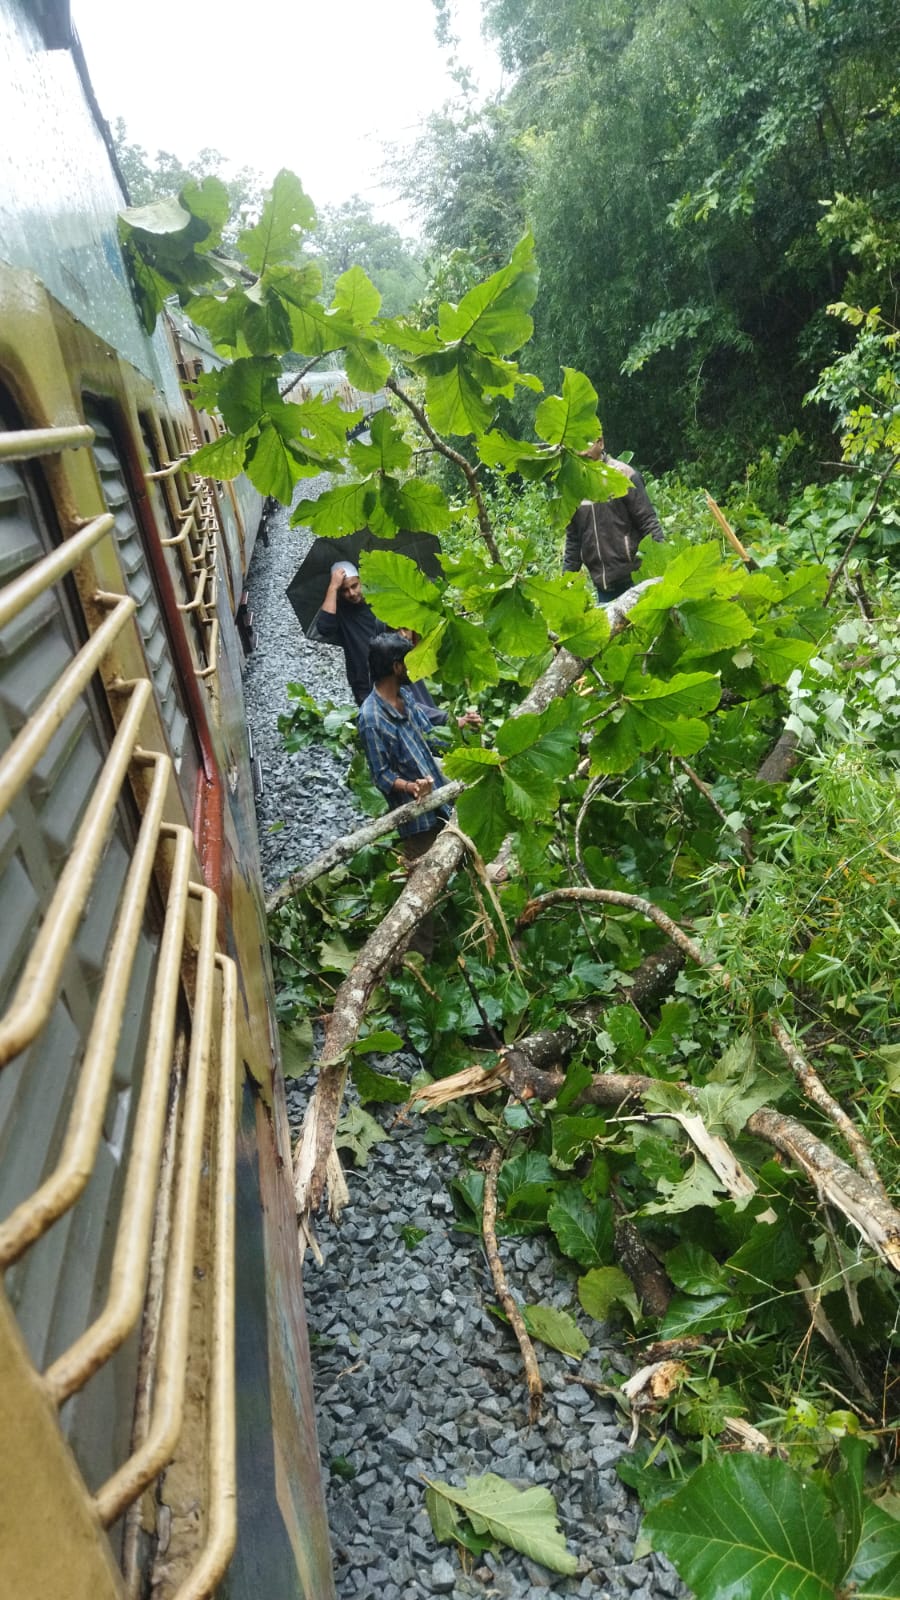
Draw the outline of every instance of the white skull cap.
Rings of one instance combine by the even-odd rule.
[[[358,569],[351,561],[342,559],[334,564],[334,568],[341,568],[347,578],[359,577]]]

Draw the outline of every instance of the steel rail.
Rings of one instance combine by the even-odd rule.
[[[111,821],[132,759],[142,719],[153,692],[149,680],[143,679],[137,681],[80,825],[65,866],[32,947],[12,1001],[0,1023],[0,1070],[33,1041],[48,1019],[57,998],[58,983],[105,848]]]
[[[106,958],[106,971],[69,1115],[61,1152],[55,1169],[26,1200],[19,1203],[0,1226],[0,1271],[7,1269],[79,1198],[92,1174],[101,1135],[130,980],[154,864],[172,763],[168,754],[150,754],[154,772],[133,857],[122,895],[114,936]]]
[[[165,827],[162,835],[175,837],[175,851],[159,957],[139,1103],[135,1120],[106,1304],[92,1324],[44,1373],[44,1383],[51,1401],[58,1406],[85,1383],[125,1340],[141,1314],[153,1224],[161,1149],[173,1048],[193,850],[193,837],[187,826]]]
[[[161,1329],[153,1409],[145,1441],[96,1493],[94,1502],[102,1524],[108,1528],[171,1460],[181,1432],[188,1351],[198,1199],[203,1159],[203,1140],[207,1106],[208,1074],[211,1047],[218,902],[213,890],[191,883],[189,893],[201,901],[201,925],[185,1105],[176,1171],[176,1191]]]
[[[194,1568],[175,1593],[171,1600],[209,1600],[228,1567],[237,1539],[235,1372],[235,1192],[237,1101],[237,980],[235,963],[228,957],[217,953],[216,962],[222,976],[222,1015],[217,1136],[217,1161],[214,1220],[214,1302],[210,1377],[207,1390],[209,1409],[208,1450],[208,1489],[209,1507],[206,1542]]]

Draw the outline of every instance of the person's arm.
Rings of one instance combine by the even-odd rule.
[[[656,542],[664,542],[665,537],[654,508],[645,488],[643,480],[638,472],[634,471],[631,484],[626,498],[629,514],[641,537],[649,536]]]
[[[386,797],[399,801],[424,798],[433,789],[432,778],[421,778],[414,780],[406,780],[399,776],[393,766],[394,754],[382,737],[377,725],[371,724],[366,720],[360,719],[358,730],[373,783]]]
[[[337,602],[341,587],[346,575],[342,564],[338,563],[331,568],[329,582],[325,597],[322,603],[321,612],[326,615],[335,615],[337,610]]]
[[[571,520],[566,530],[562,572],[577,571],[582,567],[582,543],[580,527],[576,526],[577,520],[577,512]]]
[[[324,604],[315,618],[316,635],[319,640],[328,644],[338,646],[342,644],[337,614],[333,611],[326,611]]]

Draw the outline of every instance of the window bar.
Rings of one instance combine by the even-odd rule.
[[[209,624],[210,632],[207,653],[210,664],[204,669],[196,671],[196,677],[201,680],[213,676],[217,670],[219,641],[219,618],[214,616]]]
[[[188,1348],[198,1199],[203,1159],[203,1140],[207,1106],[208,1069],[211,1050],[218,902],[213,890],[191,883],[189,893],[201,901],[201,927],[185,1105],[176,1175],[176,1195],[161,1330],[156,1390],[148,1434],[143,1443],[95,1495],[95,1505],[102,1524],[108,1528],[156,1476],[173,1455],[181,1431]]]
[[[216,1189],[215,1194],[214,1297],[211,1366],[208,1388],[209,1407],[208,1452],[209,1465],[207,1539],[196,1566],[178,1589],[172,1600],[209,1600],[225,1572],[235,1549],[237,1533],[236,1492],[235,1343],[235,1187],[237,1096],[237,981],[235,963],[220,953],[215,958],[222,977],[222,1017],[218,1105]]]
[[[126,623],[136,610],[135,602],[126,595],[97,595],[95,599],[112,601],[113,609],[66,668],[40,707],[19,732],[0,761],[0,814],[6,811],[91,679]],[[4,618],[0,606],[0,626]]]
[[[157,850],[166,792],[172,768],[171,758],[163,754],[146,754],[137,748],[133,758],[152,764],[153,776],[132,861],[123,893],[115,933],[107,956],[106,971],[57,1166],[30,1197],[18,1205],[0,1227],[0,1272],[6,1269],[66,1211],[76,1202],[91,1175],[100,1139],[131,974]]]
[[[172,477],[184,468],[184,464],[189,458],[189,453],[185,453],[174,460],[165,464],[162,468],[143,473],[145,481],[155,481],[162,480]]]
[[[114,517],[108,512],[89,521],[75,534],[4,587],[0,595],[0,627],[5,626],[28,605],[78,564],[92,547],[114,527]]]
[[[76,449],[91,444],[94,439],[94,429],[86,425],[77,425],[68,427],[20,430],[0,433],[0,460],[11,461],[29,460],[39,456],[57,454],[66,449]]]
[[[105,848],[110,825],[135,748],[141,722],[153,690],[148,680],[140,679],[134,684],[128,706],[119,726],[66,863],[16,989],[15,996],[0,1024],[0,1067],[7,1064],[33,1041],[48,1020],[55,1001],[59,979]]]
[[[47,1370],[43,1378],[51,1400],[58,1406],[88,1380],[122,1343],[141,1315],[152,1232],[169,1077],[172,1059],[193,848],[191,829],[181,826],[162,829],[163,837],[174,837],[175,846],[171,880],[161,942],[140,1097],[136,1115],[106,1305],[90,1327]]]

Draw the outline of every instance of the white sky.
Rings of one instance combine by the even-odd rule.
[[[268,183],[282,165],[296,171],[315,204],[338,204],[356,192],[373,203],[379,216],[407,230],[410,224],[404,210],[378,182],[384,144],[410,142],[424,118],[458,92],[435,40],[432,0],[253,0],[215,0],[201,8],[179,0],[155,0],[151,8],[136,8],[124,0],[73,0],[72,11],[102,113],[109,122],[122,115],[131,141],[143,145],[151,155],[164,148],[187,162],[204,146],[217,149],[235,165],[258,168]],[[480,35],[481,0],[453,0],[460,58],[471,69],[483,96],[495,91],[502,81],[499,63]]]

